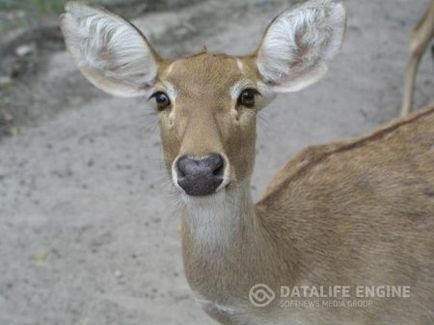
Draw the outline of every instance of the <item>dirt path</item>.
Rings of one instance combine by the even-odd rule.
[[[0,325],[72,324],[82,325],[195,324],[200,325],[212,323],[195,303],[183,275],[176,209],[177,202],[163,169],[156,120],[143,100],[125,100],[113,99],[92,90],[84,101],[76,90],[92,87],[78,75],[66,53],[60,51],[50,58],[45,71],[37,80],[47,83],[32,88],[43,92],[34,96],[70,97],[69,101],[58,101],[60,113],[47,115],[33,127],[24,129],[21,134],[4,139],[0,145]],[[346,5],[349,13],[347,38],[342,52],[330,68],[330,73],[323,81],[301,93],[280,97],[261,113],[259,124],[258,158],[253,183],[256,196],[276,168],[297,150],[307,145],[357,135],[397,115],[400,102],[401,82],[406,56],[408,31],[422,11],[426,1],[367,1],[347,0]],[[209,2],[175,13],[161,13],[137,19],[137,24],[152,34],[158,45],[166,53],[183,53],[187,49],[196,50],[205,43],[212,49],[241,53],[254,47],[268,18],[278,12],[283,2],[274,1],[249,5]],[[416,106],[433,101],[434,78],[431,57],[425,56],[419,73]],[[64,82],[72,77],[77,88],[63,84],[62,94],[45,85]]]

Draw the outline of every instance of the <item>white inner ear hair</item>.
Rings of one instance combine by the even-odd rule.
[[[305,3],[283,13],[270,25],[258,54],[258,68],[264,78],[272,83],[282,83],[291,73],[291,78],[296,78],[312,69],[317,69],[316,65],[333,57],[340,48],[345,28],[345,10],[341,4],[337,4],[329,0],[313,0]]]
[[[72,3],[67,8],[67,12],[64,16],[63,21],[63,28],[69,49],[72,53],[79,67],[88,67],[94,69],[100,70],[105,76],[120,79],[125,82],[129,82],[133,84],[148,84],[155,78],[157,71],[157,65],[151,51],[142,35],[131,25],[126,21],[119,17],[109,13],[80,4]]]

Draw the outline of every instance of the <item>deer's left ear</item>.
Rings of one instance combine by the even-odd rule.
[[[300,90],[318,81],[327,72],[327,61],[333,58],[340,48],[343,40],[346,19],[345,10],[342,4],[327,0],[311,0],[286,11],[276,17],[268,27],[256,54],[255,58],[258,70],[264,82],[276,92],[292,92]]]

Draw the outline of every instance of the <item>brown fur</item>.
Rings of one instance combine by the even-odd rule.
[[[313,324],[337,324],[337,319],[353,319],[354,324],[433,324],[434,282],[434,106],[417,114],[393,123],[357,140],[307,148],[288,163],[275,177],[264,196],[256,206],[256,220],[243,220],[244,230],[233,244],[230,253],[217,250],[207,257],[194,249],[187,232],[184,233],[184,255],[186,272],[192,287],[196,291],[210,293],[209,300],[223,302],[231,301],[228,297],[246,298],[249,289],[256,283],[265,283],[277,291],[280,285],[410,285],[412,297],[406,300],[392,299],[377,299],[372,307],[365,309],[306,310],[298,318]],[[210,313],[224,324],[233,324],[226,316],[211,309]],[[271,312],[274,306],[269,306],[265,311]]]
[[[433,320],[434,284],[434,107],[395,122],[359,139],[307,148],[290,161],[276,174],[261,200],[254,208],[255,213],[239,216],[240,231],[231,243],[230,251],[217,246],[210,252],[203,249],[190,235],[188,217],[183,218],[183,245],[185,269],[191,287],[209,300],[224,305],[231,305],[233,300],[241,300],[248,306],[247,293],[255,283],[265,283],[277,291],[280,285],[409,285],[412,289],[412,298],[405,300],[390,300],[378,299],[372,308],[349,310],[333,309],[293,312],[306,323],[336,324],[336,319],[354,317],[354,323],[373,324],[430,324]],[[168,167],[172,164],[174,157],[185,153],[202,154],[213,151],[226,154],[237,177],[233,178],[233,186],[250,176],[254,161],[255,117],[250,111],[236,112],[241,115],[249,114],[247,118],[233,116],[227,111],[230,106],[227,91],[231,83],[242,77],[234,66],[234,58],[203,53],[177,62],[165,78],[176,85],[179,90],[179,101],[174,107],[176,119],[172,130],[167,130],[166,117],[162,117],[162,136]],[[204,307],[210,314],[224,324],[238,324],[234,319],[212,307]],[[272,313],[276,306],[272,305],[260,311]],[[187,73],[195,80],[186,82],[183,78]],[[252,307],[252,316],[259,311]]]
[[[161,132],[166,159],[166,165],[169,171],[175,158],[184,154],[199,156],[213,152],[222,153],[231,158],[232,181],[240,182],[252,173],[255,144],[255,123],[256,109],[247,109],[239,110],[235,108],[236,102],[230,97],[229,90],[232,85],[241,79],[252,80],[257,79],[256,72],[248,61],[244,61],[245,70],[243,74],[237,67],[237,58],[225,55],[210,53],[206,51],[178,60],[166,63],[161,71],[157,85],[157,89],[165,82],[170,82],[175,88],[178,94],[171,109],[160,113],[160,120]],[[256,83],[250,81],[251,86],[256,87]]]
[[[280,246],[284,241],[290,248],[286,250],[300,252],[294,262],[301,272],[291,277],[297,279],[301,274],[303,282],[315,283],[382,284],[407,284],[412,286],[412,298],[407,301],[392,300],[387,307],[378,300],[373,309],[364,311],[367,324],[391,324],[393,318],[401,324],[431,324],[434,320],[434,285],[433,281],[434,271],[434,106],[420,113],[392,123],[367,136],[353,141],[315,147],[306,150],[289,162],[273,179],[283,180],[272,186],[257,205],[258,214],[268,232],[278,234]],[[374,311],[378,312],[384,308],[384,314],[374,316]]]
[[[97,57],[99,40],[88,42],[92,35],[88,29],[89,24],[79,24],[84,17],[90,20],[90,25],[111,36],[111,24],[120,20],[114,16],[104,17],[105,13],[74,2],[62,21],[67,43],[85,75],[96,85],[109,92],[128,96],[157,91],[165,91],[172,104],[159,112],[160,128],[166,165],[170,175],[176,159],[184,155],[199,157],[212,153],[220,154],[224,159],[226,183],[213,194],[203,197],[193,197],[183,194],[182,238],[183,256],[187,279],[206,312],[222,324],[254,325],[275,324],[434,324],[434,107],[396,121],[360,139],[307,148],[286,164],[276,175],[257,204],[253,204],[250,194],[250,179],[255,161],[256,114],[271,97],[272,91],[287,91],[294,85],[297,90],[317,80],[325,71],[325,57],[318,56],[334,38],[334,52],[343,33],[344,11],[342,6],[323,1],[315,2],[311,5],[327,4],[322,13],[335,12],[331,19],[324,18],[316,27],[318,33],[330,34],[330,28],[335,29],[338,36],[318,42],[313,61],[308,61],[304,75],[297,86],[288,70],[278,62],[270,62],[282,70],[282,75],[267,73],[275,80],[267,83],[258,71],[257,52],[249,56],[237,57],[203,51],[188,57],[172,61],[158,57],[146,41],[131,48],[117,49],[118,56],[154,53],[149,61],[138,63],[149,65],[152,81],[142,85],[143,75],[130,69],[100,70],[101,64],[114,63]],[[390,285],[411,287],[411,298],[372,298],[374,305],[364,308],[281,308],[279,298],[264,308],[255,307],[249,300],[249,290],[258,283],[266,284],[278,294],[280,286],[349,286]],[[253,88],[261,92],[252,108],[237,104],[242,89]],[[105,37],[108,44],[120,46],[125,39]],[[125,35],[136,36],[135,31],[124,27]],[[83,32],[77,34],[77,25]],[[89,38],[81,39],[88,32]],[[283,85],[276,84],[282,78]]]

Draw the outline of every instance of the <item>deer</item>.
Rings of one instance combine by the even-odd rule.
[[[434,105],[395,120],[358,138],[308,147],[294,156],[276,173],[258,201],[254,203],[250,189],[251,176],[254,168],[257,114],[278,94],[296,92],[313,84],[324,76],[333,57],[338,53],[345,37],[346,13],[343,4],[330,0],[311,0],[293,6],[282,12],[268,25],[255,52],[242,55],[227,55],[206,50],[173,59],[160,56],[143,34],[130,22],[101,8],[70,1],[61,18],[61,25],[67,48],[80,71],[95,86],[111,95],[127,97],[141,96],[157,111],[165,168],[182,204],[180,208],[183,265],[189,286],[204,311],[214,320],[222,324],[256,325],[279,324],[434,324]],[[409,294],[397,297],[371,296],[366,308],[334,308],[330,307],[301,308],[287,303],[286,288],[350,286],[359,286],[405,286]],[[331,296],[320,296],[322,303]]]
[[[401,116],[405,116],[412,111],[412,107],[414,88],[416,74],[420,61],[430,42],[434,37],[434,0],[431,0],[427,8],[418,22],[411,32],[409,48],[410,52],[404,78],[404,83],[403,96],[401,110]],[[434,46],[433,48],[433,56],[434,54]]]

